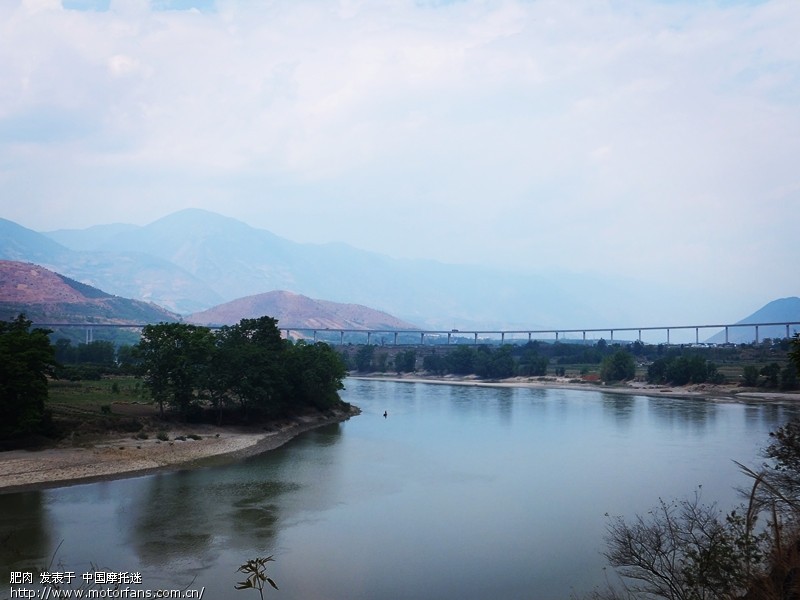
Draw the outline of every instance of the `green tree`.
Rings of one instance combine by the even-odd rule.
[[[322,342],[311,344],[301,341],[293,346],[288,346],[287,375],[290,385],[290,393],[292,402],[304,406],[313,406],[321,410],[330,409],[340,402],[338,391],[344,388],[343,380],[347,373],[346,367],[340,355],[327,344]]]
[[[379,372],[386,372],[387,368],[388,358],[388,354],[385,352],[379,352],[374,358],[374,369]]]
[[[199,392],[206,388],[214,349],[214,337],[209,328],[181,323],[160,323],[145,326],[136,352],[144,378],[145,385],[149,388],[151,395],[159,405],[160,412],[163,418],[165,403],[171,405],[185,418],[200,400]]]
[[[447,371],[447,367],[446,360],[441,355],[434,353],[427,355],[423,357],[423,368],[424,370],[439,376],[444,375]]]
[[[212,395],[218,402],[237,401],[245,415],[254,407],[262,417],[282,413],[288,399],[289,385],[286,368],[286,350],[290,344],[281,338],[276,319],[265,316],[257,319],[243,319],[236,325],[222,328],[217,335],[217,354],[213,363],[211,387]]]
[[[78,349],[78,362],[111,367],[115,366],[116,353],[114,345],[112,342],[104,340],[98,340],[83,344],[79,344]]]
[[[519,362],[518,371],[520,375],[529,376],[543,376],[547,374],[547,370],[549,363],[549,359],[545,356],[539,353],[538,349],[532,347],[524,350]]]
[[[780,376],[780,390],[795,390],[798,386],[798,380],[797,369],[793,363],[788,363],[782,368]]]
[[[758,385],[760,373],[759,369],[755,366],[751,365],[748,365],[743,368],[743,385],[750,387],[754,387]]]
[[[610,382],[622,381],[632,379],[635,375],[635,364],[633,356],[625,350],[617,350],[615,353],[605,358],[601,365],[600,376],[603,381]]]
[[[399,373],[410,373],[416,371],[416,350],[410,349],[398,353],[395,357],[394,362],[396,371]]]
[[[16,438],[44,431],[47,420],[45,402],[48,396],[48,387],[47,376],[52,373],[55,364],[55,352],[48,338],[49,330],[31,328],[32,323],[21,314],[16,319],[9,321],[0,321],[0,437],[9,438]]]
[[[780,365],[774,362],[773,362],[761,368],[760,374],[765,377],[764,386],[777,389],[781,370]]]
[[[370,345],[362,345],[358,350],[355,357],[356,370],[360,372],[368,372],[372,370],[372,361],[374,353],[374,346]]]
[[[447,370],[451,373],[459,375],[466,375],[474,373],[475,362],[477,353],[471,348],[467,346],[459,346],[446,356]]]
[[[800,333],[795,333],[791,341],[791,349],[788,354],[789,355],[789,359],[793,362],[797,372],[800,373]]]
[[[512,347],[508,344],[489,352],[483,376],[493,379],[502,379],[514,376],[516,365],[512,353]]]

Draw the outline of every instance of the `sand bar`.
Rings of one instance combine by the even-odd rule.
[[[38,450],[17,450],[0,452],[0,493],[52,487],[139,475],[165,469],[186,468],[202,464],[209,459],[222,457],[234,459],[257,454],[279,447],[301,433],[324,425],[343,421],[358,413],[357,409],[350,413],[341,411],[330,414],[299,417],[284,421],[272,430],[218,428],[206,425],[176,425],[169,432],[169,441],[161,441],[151,435],[146,439],[134,439],[131,434],[121,434],[104,438],[87,447],[70,447],[66,441],[61,447]],[[201,439],[174,439],[192,434]]]

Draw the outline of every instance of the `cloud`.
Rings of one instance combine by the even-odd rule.
[[[799,5],[791,0],[748,3],[521,1],[420,3],[411,1],[177,2],[134,0],[51,2],[28,0],[0,8],[0,156],[4,195],[23,195],[38,216],[19,209],[7,216],[42,229],[109,221],[146,221],[191,204],[243,218],[300,241],[343,239],[359,246],[392,254],[474,262],[635,273],[652,278],[703,280],[740,292],[744,287],[729,278],[770,287],[788,262],[800,258],[790,230],[798,215],[800,130]],[[92,210],[53,209],[53,199],[67,195]]]

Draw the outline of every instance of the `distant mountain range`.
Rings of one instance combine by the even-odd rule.
[[[736,323],[740,324],[795,322],[800,321],[800,297],[789,297],[772,301],[747,317]],[[728,329],[728,343],[751,343],[754,338],[754,327],[737,327]],[[786,326],[767,326],[759,328],[758,337],[762,340],[766,338],[786,338]],[[725,332],[722,331],[709,338],[706,342],[720,344],[725,343]],[[800,330],[800,325],[790,327],[789,335],[793,335]]]
[[[104,324],[128,324],[148,322],[176,321],[179,317],[157,305],[115,296],[33,264],[9,261],[0,261],[0,320],[10,320],[22,313],[35,323],[58,322]]]
[[[0,218],[0,259],[31,262],[117,296],[155,303],[174,313],[191,316],[224,303],[279,290],[332,302],[365,306],[393,315],[405,322],[433,329],[520,329],[634,326],[644,321],[653,298],[681,300],[678,290],[640,285],[633,279],[546,272],[548,252],[558,252],[558,248],[543,249],[541,255],[530,257],[531,272],[523,272],[420,260],[401,260],[339,244],[298,244],[231,218],[198,209],[187,209],[167,216],[145,226],[114,224],[39,233]],[[413,232],[409,232],[409,243],[413,243]]]
[[[153,304],[112,295],[34,264],[11,261],[0,261],[0,319],[9,320],[22,313],[35,323],[139,324],[181,320],[179,316]],[[265,315],[277,318],[279,325],[325,329],[418,329],[415,325],[400,320],[388,314],[355,304],[343,304],[314,299],[284,291],[275,291],[243,298],[185,317],[188,322],[205,325],[232,325],[244,318],[257,318]]]
[[[244,318],[255,318],[265,315],[277,318],[280,327],[299,327],[320,329],[355,329],[416,330],[419,326],[363,305],[317,300],[287,291],[274,291],[245,297],[182,317],[155,304],[116,296],[31,263],[0,260],[0,319],[9,320],[22,313],[36,323],[57,322],[100,324],[132,324],[182,320],[203,325],[232,325]],[[737,324],[800,322],[800,297],[790,297],[772,301]],[[753,327],[729,329],[728,341],[732,343],[752,342],[754,335]],[[761,326],[758,338],[783,338],[786,334],[786,326]],[[705,340],[710,343],[725,343],[724,331]],[[800,330],[800,326],[790,327],[790,336]]]
[[[192,314],[241,297],[282,290],[335,302],[360,304],[390,313],[403,320],[432,328],[541,327],[618,324],[630,322],[632,316],[618,300],[623,297],[629,306],[647,306],[647,294],[670,293],[663,290],[643,289],[631,281],[562,274],[532,274],[422,260],[400,260],[360,250],[341,243],[321,244],[299,244],[227,217],[194,208],[172,214],[145,226],[117,224],[39,233],[0,218],[0,259],[32,262],[116,295],[154,302],[178,314]],[[546,267],[546,255],[530,257],[532,266]],[[599,310],[598,306],[619,306],[611,312]]]

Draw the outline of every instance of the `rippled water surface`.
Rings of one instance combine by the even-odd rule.
[[[737,501],[733,486],[745,483],[731,459],[754,465],[769,433],[795,413],[782,406],[730,404],[566,390],[541,390],[348,380],[344,398],[362,408],[363,413],[344,423],[311,431],[277,450],[241,462],[191,470],[35,492],[0,495],[0,597],[6,598],[10,571],[47,563],[54,552],[59,570],[83,572],[96,565],[107,570],[141,572],[144,588],[205,587],[204,598],[257,598],[253,591],[234,591],[238,566],[248,558],[273,553],[269,572],[282,589],[264,595],[282,599],[505,598],[566,599],[604,582],[602,551],[606,513],[628,515],[647,510],[663,497],[689,496],[701,484],[704,499],[729,506]]]

